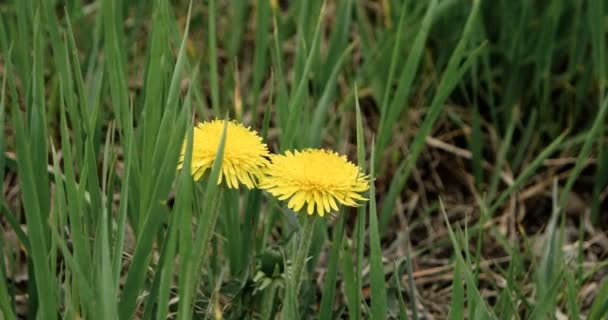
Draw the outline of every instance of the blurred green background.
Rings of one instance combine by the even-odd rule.
[[[282,306],[298,300],[298,318],[499,319],[601,319],[608,314],[608,214],[608,151],[606,138],[608,1],[408,0],[192,1],[144,0],[8,0],[0,3],[0,120],[4,129],[0,134],[2,272],[6,280],[0,287],[0,308],[5,318],[180,318],[274,318]],[[273,152],[306,147],[324,147],[340,151],[375,176],[371,206],[345,211],[317,226],[305,283],[298,298],[286,296],[282,289],[299,229],[297,217],[261,192],[230,191],[219,199],[206,183],[195,183],[174,170],[183,138],[193,122],[229,116],[259,131]],[[200,232],[214,237],[210,248],[197,247],[195,234],[213,209],[221,212],[216,228]]]

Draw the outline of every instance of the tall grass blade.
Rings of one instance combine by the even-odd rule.
[[[355,226],[356,256],[355,261],[355,269],[356,284],[352,298],[349,300],[351,312],[353,315],[353,319],[360,319],[360,313],[359,306],[361,305],[363,285],[363,265],[365,241],[365,225],[367,220],[366,213],[366,206],[360,206],[357,210],[357,218]],[[365,141],[362,116],[359,102],[358,87],[355,83],[354,89],[355,93],[356,127],[357,155],[358,165],[364,173],[365,172],[366,156]]]
[[[186,263],[187,265],[186,273],[181,275],[180,280],[180,285],[178,311],[178,319],[182,320],[191,319],[192,315],[190,311],[193,300],[196,287],[200,278],[201,267],[205,261],[204,257],[207,252],[209,243],[213,233],[219,212],[217,205],[221,200],[221,189],[217,184],[218,178],[221,173],[221,167],[226,140],[226,134],[229,121],[225,121],[223,130],[218,148],[208,180],[203,201],[203,209],[197,225],[194,241],[197,245],[192,252]]]
[[[371,315],[374,320],[387,319],[387,301],[385,285],[385,277],[382,258],[382,250],[381,248],[375,197],[374,168],[373,166],[375,157],[374,145],[372,144],[371,150],[370,173],[371,180],[369,193],[370,195],[369,213],[370,243],[370,270],[372,297],[371,304]]]
[[[422,124],[409,148],[407,157],[403,162],[396,176],[392,181],[387,194],[383,201],[382,210],[380,216],[380,231],[382,235],[385,231],[394,207],[394,204],[399,194],[404,187],[408,179],[425,144],[425,139],[429,135],[433,125],[437,120],[443,109],[444,103],[450,92],[454,89],[457,84],[479,53],[480,48],[468,53],[464,50],[468,45],[476,20],[481,1],[475,1],[467,19],[463,32],[458,44],[450,58],[442,79],[432,100],[427,114]]]
[[[344,214],[339,213],[340,217],[335,227],[333,239],[331,245],[330,258],[328,267],[324,281],[323,293],[321,299],[319,315],[319,319],[324,320],[329,320],[333,319],[333,308],[336,292],[336,283],[338,264],[338,259],[339,259],[344,227]]]

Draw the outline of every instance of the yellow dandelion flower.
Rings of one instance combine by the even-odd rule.
[[[229,121],[227,128],[223,158],[221,169],[218,179],[218,185],[225,179],[228,188],[238,188],[240,182],[251,190],[256,184],[256,180],[261,176],[263,168],[269,163],[268,159],[269,153],[266,145],[257,133],[237,122]],[[198,181],[206,172],[212,168],[221,139],[225,120],[214,120],[207,122],[199,123],[194,129],[193,138],[191,170],[194,180]],[[183,167],[186,147],[184,142],[179,160],[178,169]]]
[[[271,161],[260,180],[260,188],[265,189],[280,200],[289,200],[288,207],[298,212],[306,203],[308,215],[312,215],[316,211],[320,216],[333,211],[338,211],[338,203],[348,206],[358,206],[357,200],[363,201],[368,200],[359,194],[369,189],[369,178],[362,173],[360,169],[346,158],[332,151],[320,149],[309,149],[301,151],[288,151],[283,155],[271,155]]]

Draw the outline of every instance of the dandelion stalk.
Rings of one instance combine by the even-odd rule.
[[[311,243],[314,230],[314,225],[316,221],[316,215],[308,215],[304,217],[304,224],[300,236],[298,249],[295,253],[295,257],[293,260],[293,272],[287,284],[286,291],[286,297],[292,296],[285,299],[281,312],[281,319],[289,319],[293,317],[293,312],[297,309],[297,305],[295,297],[297,297],[300,288],[302,276],[308,253]]]
[[[300,288],[301,280],[309,249],[311,244],[314,231],[314,227],[316,220],[316,215],[309,215],[304,218],[304,225],[301,231],[300,237],[300,241],[298,249],[294,260],[292,282],[292,287],[295,288],[295,293],[297,294]]]

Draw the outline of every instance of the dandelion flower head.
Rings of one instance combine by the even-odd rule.
[[[369,178],[362,173],[360,169],[346,158],[332,151],[320,149],[308,149],[301,151],[288,151],[283,155],[273,155],[264,175],[260,179],[259,187],[266,190],[280,200],[288,200],[288,207],[298,212],[306,205],[307,214],[311,215],[315,212],[321,216],[332,211],[338,211],[338,203],[347,206],[358,206],[357,200],[362,201],[368,200],[360,195],[369,188]]]
[[[268,159],[269,153],[266,145],[256,132],[235,121],[228,121],[221,171],[218,178],[218,185],[224,179],[229,188],[238,188],[240,182],[250,189],[256,186],[256,181],[260,176],[264,167],[269,163]],[[198,181],[207,171],[211,169],[215,160],[222,135],[225,120],[214,120],[200,123],[195,127],[193,133],[191,170],[194,181]],[[178,169],[183,167],[186,149],[184,142],[179,160]]]

